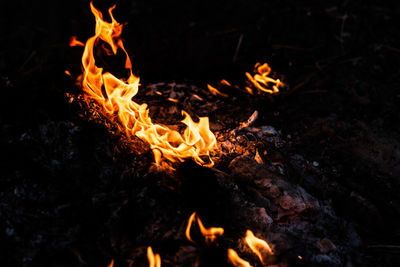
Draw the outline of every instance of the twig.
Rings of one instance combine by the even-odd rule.
[[[256,109],[246,122],[240,123],[240,125],[239,129],[242,128],[251,126],[256,120],[258,117],[258,112]]]
[[[36,54],[37,53],[36,50],[34,50],[23,63],[18,70],[20,73],[22,70],[27,64]]]
[[[242,34],[241,34],[238,41],[235,51],[232,61],[232,63],[235,63],[237,59],[237,58],[241,45],[244,35]]]

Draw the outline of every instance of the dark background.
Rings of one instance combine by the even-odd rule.
[[[276,72],[280,73],[291,88],[307,83],[301,89],[305,91],[318,89],[328,91],[317,96],[305,96],[295,100],[307,103],[295,105],[305,112],[311,108],[310,115],[314,117],[316,111],[326,113],[337,112],[343,114],[348,112],[367,121],[380,117],[384,120],[384,126],[393,129],[396,125],[398,100],[397,87],[399,47],[399,34],[396,28],[399,8],[394,1],[316,1],[119,1],[115,14],[119,21],[126,23],[123,36],[137,72],[144,82],[188,79],[201,85],[224,78],[232,80],[243,80],[243,71],[249,71],[257,61],[268,62]],[[65,91],[63,70],[68,69],[76,76],[80,70],[77,60],[82,50],[67,47],[70,36],[75,35],[84,42],[93,32],[94,21],[86,1],[65,2],[51,1],[11,1],[3,4],[1,58],[0,65],[2,76],[7,77],[18,89],[8,90],[4,96],[12,106],[4,105],[4,119],[10,119],[15,115],[24,117],[37,116],[39,111],[50,107],[51,113],[62,112],[62,108],[53,110],[52,106],[64,105],[60,98]],[[105,12],[114,1],[97,1],[95,5]],[[232,63],[240,35],[244,35],[235,63]],[[31,111],[26,114],[20,108]]]
[[[250,71],[256,62],[268,62],[276,73],[282,77],[287,86],[275,100],[261,108],[261,119],[296,138],[296,149],[325,165],[337,166],[339,170],[338,182],[368,198],[376,206],[381,218],[377,221],[367,212],[358,216],[344,211],[344,215],[360,222],[368,244],[375,245],[394,246],[367,253],[382,255],[399,253],[399,166],[400,48],[400,8],[396,1],[260,1],[256,0],[204,1],[151,1],[118,1],[114,15],[119,22],[125,23],[123,37],[136,71],[144,84],[161,81],[183,81],[201,86],[225,78],[236,83],[243,80],[245,71]],[[1,202],[0,239],[2,251],[9,256],[1,260],[13,264],[20,263],[21,257],[28,254],[23,248],[32,246],[30,236],[43,221],[35,211],[37,207],[57,205],[47,201],[16,200],[21,187],[30,192],[54,190],[53,200],[71,198],[78,206],[86,196],[85,190],[76,188],[96,185],[96,165],[81,166],[77,163],[65,163],[64,167],[55,171],[46,165],[50,161],[52,151],[43,152],[49,159],[37,159],[41,145],[25,145],[18,143],[26,132],[34,137],[43,123],[56,123],[65,120],[74,121],[76,111],[69,107],[64,94],[75,90],[71,79],[63,73],[68,68],[76,77],[80,71],[81,48],[68,48],[69,37],[76,34],[79,40],[84,41],[93,34],[94,20],[87,1],[17,1],[2,2],[0,57],[2,175],[0,182]],[[114,1],[94,1],[95,5],[104,13]],[[70,215],[72,225],[87,210]],[[243,39],[235,60],[234,55],[241,35]],[[347,206],[345,198],[334,203],[339,206]],[[35,177],[40,177],[36,185],[38,189],[29,181]],[[55,222],[43,219],[50,227]],[[91,158],[89,149],[83,158]],[[34,220],[31,228],[24,227]],[[89,139],[80,142],[97,142]],[[72,183],[67,176],[74,176]]]

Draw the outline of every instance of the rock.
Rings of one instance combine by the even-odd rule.
[[[283,196],[282,195],[279,201],[279,204],[283,209],[288,210],[293,209],[291,208],[295,206],[294,200],[291,196],[286,194],[286,191]]]
[[[262,224],[269,225],[273,223],[273,219],[268,215],[265,209],[266,208],[261,207],[261,208],[258,207],[254,209],[254,213],[256,221],[258,221],[262,223]]]
[[[318,249],[319,249],[321,253],[325,254],[332,251],[336,249],[336,247],[329,239],[325,238],[319,240],[316,245]]]

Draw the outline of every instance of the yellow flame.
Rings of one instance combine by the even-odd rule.
[[[262,64],[260,63],[256,63],[255,66],[255,73],[253,77],[250,73],[246,72],[246,76],[251,83],[260,91],[262,91],[271,94],[278,93],[279,91],[279,87],[284,85],[283,84],[279,79],[274,79],[267,76],[270,74],[271,70],[270,66],[266,63]]]
[[[272,250],[266,241],[263,240],[256,237],[255,236],[251,230],[247,230],[246,233],[245,241],[250,248],[258,257],[263,264],[265,263],[265,258],[269,253],[269,255],[273,255],[274,254]]]
[[[209,152],[216,148],[216,138],[210,130],[208,117],[200,117],[198,122],[194,122],[187,112],[181,111],[184,118],[181,122],[186,125],[183,134],[159,124],[153,124],[149,115],[147,104],[138,104],[131,99],[137,94],[139,86],[139,77],[133,75],[131,62],[120,37],[123,25],[117,22],[113,16],[112,12],[115,6],[111,7],[108,11],[111,18],[111,23],[104,21],[102,13],[90,3],[91,10],[96,20],[95,35],[89,38],[86,42],[82,58],[83,73],[80,78],[86,99],[95,100],[102,108],[101,113],[110,120],[118,122],[120,129],[129,136],[136,136],[149,143],[154,155],[156,165],[167,167],[166,161],[173,162],[182,161],[186,158],[192,158],[200,165],[210,167],[214,165]],[[118,49],[122,50],[126,56],[125,67],[129,72],[129,77],[125,79],[120,79],[108,72],[103,72],[103,68],[96,66],[94,52],[95,45],[101,40],[111,46],[111,51],[101,46],[107,53],[116,54]],[[79,45],[79,41],[72,37],[71,45]],[[206,156],[210,160],[203,160]]]
[[[239,257],[235,250],[231,249],[228,249],[228,259],[233,266],[238,267],[252,267],[249,262],[246,261]]]
[[[149,267],[161,267],[161,258],[159,254],[154,254],[152,248],[149,246],[147,249],[147,256],[149,263]]]
[[[205,228],[202,222],[196,213],[195,211],[194,213],[192,213],[188,221],[188,222],[185,233],[188,240],[192,242],[194,242],[191,237],[190,235],[191,227],[195,218],[199,227],[201,233],[204,237],[207,243],[211,243],[214,242],[217,237],[223,235],[224,231],[224,229],[220,227],[215,227]]]
[[[252,86],[260,92],[263,92],[271,94],[275,94],[279,92],[279,88],[285,85],[278,79],[274,79],[268,76],[271,72],[270,66],[266,63],[260,64],[262,63],[256,63],[254,67],[254,74],[252,75],[247,71],[245,74],[248,80],[248,86],[243,87],[248,94],[254,95],[254,90],[250,87]],[[215,95],[219,95],[224,97],[228,97],[228,95],[220,92],[218,89],[208,84],[207,85],[210,92]],[[220,85],[232,87],[239,89],[238,85],[233,85],[224,79],[219,82]]]

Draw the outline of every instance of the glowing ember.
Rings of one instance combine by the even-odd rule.
[[[191,227],[195,218],[199,227],[200,231],[204,237],[207,243],[209,243],[214,242],[218,234],[219,236],[224,234],[224,229],[220,227],[215,227],[205,228],[199,217],[197,215],[195,211],[189,218],[185,233],[188,240],[192,242],[194,242],[191,237],[190,234]]]
[[[273,255],[273,253],[270,247],[267,242],[254,236],[253,232],[251,230],[247,230],[246,233],[245,241],[250,248],[258,257],[263,264],[265,263],[265,257],[268,255]]]
[[[246,261],[239,257],[235,250],[231,249],[228,249],[228,259],[233,266],[238,267],[252,267],[249,262]]]
[[[147,249],[147,256],[149,263],[149,267],[161,267],[161,258],[159,254],[154,254],[152,248],[149,246]]]
[[[254,93],[254,87],[259,92],[263,92],[271,94],[279,93],[279,88],[285,85],[278,79],[274,79],[269,76],[271,72],[270,66],[266,63],[262,64],[257,62],[254,67],[254,76],[247,72],[245,74],[248,80],[247,84],[249,85],[244,88],[246,92],[253,95]],[[208,84],[207,86],[210,92],[214,95],[219,95],[223,97],[228,97],[228,95],[219,91],[218,89]],[[223,86],[234,87],[241,90],[237,85],[234,86],[226,80],[223,79],[218,83]]]
[[[198,122],[194,122],[186,112],[182,110],[183,122],[186,126],[183,134],[159,124],[153,124],[149,115],[147,104],[138,104],[131,99],[137,94],[139,87],[139,78],[133,75],[131,62],[120,37],[123,25],[117,22],[112,14],[115,5],[108,10],[111,18],[111,23],[104,21],[101,12],[94,7],[91,2],[90,6],[96,20],[95,35],[87,40],[82,58],[83,74],[78,78],[86,95],[84,96],[86,100],[95,100],[102,109],[100,113],[110,120],[117,123],[121,131],[126,133],[129,137],[136,136],[148,142],[154,154],[156,165],[160,166],[169,167],[166,161],[173,162],[182,161],[186,158],[193,158],[197,164],[209,167],[213,166],[213,162],[210,157],[210,151],[216,148],[216,138],[209,128],[209,121],[207,117],[200,117]],[[119,78],[108,72],[103,72],[103,68],[96,66],[94,54],[94,49],[100,40],[106,43],[111,47],[111,51],[104,46],[97,46],[109,54],[116,54],[118,49],[122,50],[126,56],[125,67],[130,73],[127,79]],[[70,45],[75,46],[83,44],[72,37]],[[203,159],[208,156],[208,160]]]

